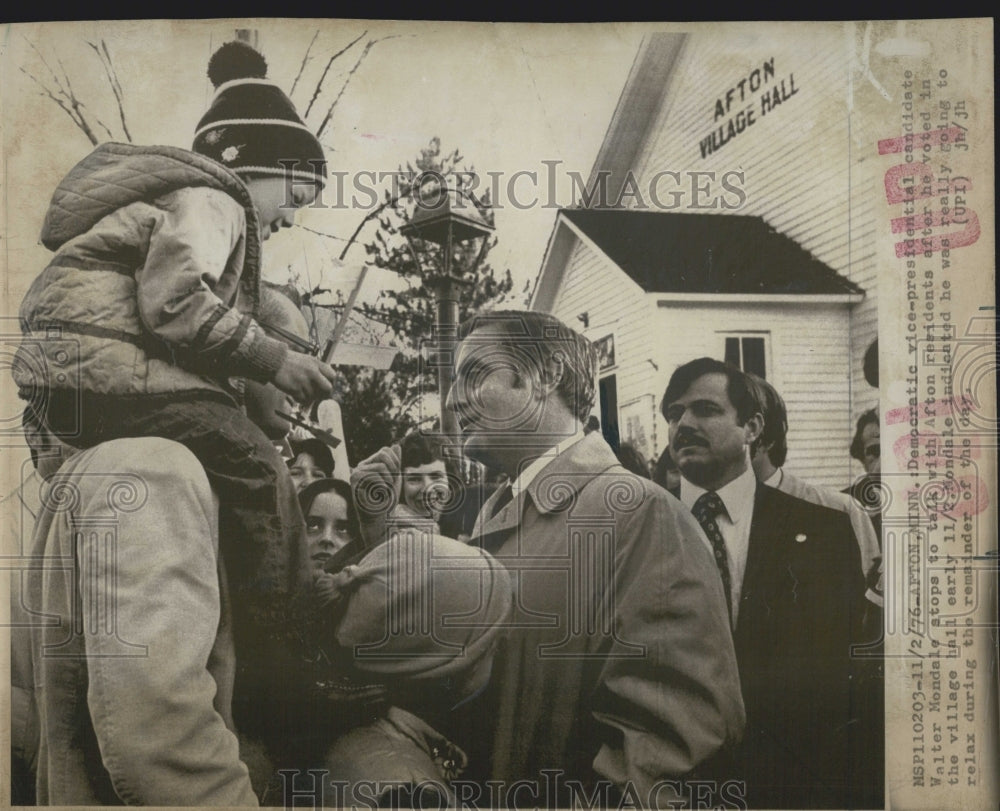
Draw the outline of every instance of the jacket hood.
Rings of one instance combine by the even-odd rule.
[[[180,188],[196,186],[208,186],[226,191],[246,210],[248,237],[256,242],[259,231],[256,212],[246,186],[235,173],[215,161],[188,150],[165,146],[140,146],[118,143],[106,143],[99,146],[72,169],[55,190],[42,228],[41,239],[46,248],[55,251],[68,241],[86,232],[105,216],[122,207],[141,200],[150,200]]]

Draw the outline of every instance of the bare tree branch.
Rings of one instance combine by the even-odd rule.
[[[95,118],[98,125],[105,131],[107,135],[109,140],[114,141],[115,137],[109,128],[104,123],[101,119]]]
[[[57,61],[63,73],[63,77],[64,77],[68,94],[71,99],[75,99],[75,94],[72,88],[68,73],[60,57],[57,57]]]
[[[374,45],[382,41],[399,37],[400,35],[393,35],[372,40],[369,40],[355,64],[349,72],[336,97],[327,112],[316,133],[317,138],[320,137],[331,119],[335,108],[345,91],[355,73]]]
[[[87,136],[94,147],[100,142],[87,122],[76,109],[68,105],[61,99],[48,87],[36,77],[21,66],[20,70],[33,81],[41,87],[45,94],[65,112],[79,129]]]
[[[295,227],[323,237],[340,241],[346,241],[344,238],[336,235],[321,231],[296,223]]]
[[[69,95],[63,87],[56,73],[37,46],[25,37],[26,41],[39,57],[44,65],[50,73],[54,81],[57,88],[62,95],[68,99],[70,98]]]
[[[318,335],[316,319],[316,311],[315,304],[310,296],[309,302],[312,318],[309,327],[309,333],[310,337],[313,341],[318,343],[319,339]],[[315,289],[312,284],[309,271],[308,258],[308,253],[303,245],[303,264],[306,280],[307,289],[311,290]]]
[[[294,93],[299,80],[301,77],[309,58],[311,50],[319,34],[319,30],[318,28],[308,46],[297,74],[294,80],[289,93],[289,97],[292,97]]]
[[[113,87],[116,91],[118,95],[122,95],[122,89],[118,77],[117,72],[113,65],[112,59],[108,48],[104,39],[101,39],[101,47],[106,61],[110,70],[113,83]]]
[[[367,34],[367,29],[356,38],[330,58],[315,88],[312,96],[303,116],[303,120],[307,117],[320,93],[327,74],[333,62],[342,55]]]
[[[126,118],[123,106],[123,92],[108,49],[105,40],[101,39],[101,48],[91,42],[86,42],[97,54],[104,68],[107,79],[116,101],[123,132],[128,142],[132,142],[132,138],[126,122]]]
[[[407,185],[400,189],[399,194],[386,200],[379,206],[367,214],[361,221],[347,242],[339,257],[340,261],[344,259],[349,249],[365,225],[380,214],[385,210],[396,205],[410,193],[411,187]]]
[[[77,114],[81,126],[91,139],[95,146],[98,142],[83,112],[86,107],[76,96],[71,84],[68,72],[65,67],[61,59],[57,57],[57,61],[62,71],[68,93],[68,97],[71,106]],[[97,123],[102,126],[108,134],[109,138],[114,139],[109,129],[99,119]]]
[[[60,57],[56,56],[56,62],[61,72],[61,77],[42,52],[30,39],[25,40],[38,57],[51,76],[52,86],[46,83],[22,66],[20,70],[42,89],[43,93],[69,116],[77,128],[81,130],[95,147],[101,140],[95,132],[95,126],[103,130],[109,140],[115,140],[116,136],[101,118],[88,109],[86,104],[76,95],[69,73]],[[123,104],[123,95],[120,83],[105,41],[101,40],[101,49],[93,42],[86,42],[97,54],[117,103],[122,129],[126,138],[131,142],[132,138],[127,126]]]
[[[95,146],[100,142],[93,130],[83,113],[84,106],[75,96],[71,96],[70,104],[77,116],[79,126]],[[107,126],[103,127],[107,132]]]
[[[370,305],[361,305],[361,307],[352,311],[353,312],[347,315],[348,319],[354,319],[357,324],[364,326],[364,321],[375,321],[391,328],[393,324],[391,317],[383,314],[376,310],[370,308]],[[324,309],[340,313],[346,309],[346,305],[342,303],[335,304],[317,303],[314,305],[320,309]],[[382,333],[384,336],[388,331]]]
[[[41,87],[43,92],[41,95],[48,95],[51,100],[55,103],[69,115],[76,125],[81,126],[73,111],[59,98],[40,80],[22,66],[18,69],[23,73],[40,87]]]

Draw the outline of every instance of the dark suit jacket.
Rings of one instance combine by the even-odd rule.
[[[750,808],[837,808],[882,807],[882,773],[871,766],[864,748],[873,740],[870,724],[882,725],[883,719],[867,717],[857,690],[862,662],[851,656],[852,645],[860,642],[865,587],[861,571],[858,546],[847,515],[791,496],[758,483],[750,534],[748,557],[734,638],[747,716],[747,729],[737,757],[737,769],[745,778]]]
[[[515,614],[497,652],[490,689],[472,714],[466,735],[453,738],[470,749],[470,764],[488,765],[486,777],[507,783],[526,778],[547,785],[541,769],[561,769],[560,786],[573,779],[588,787],[601,777],[621,787],[629,782],[645,804],[658,781],[683,776],[741,733],[743,717],[738,674],[719,576],[697,523],[676,499],[648,480],[624,471],[600,433],[594,432],[557,457],[513,501],[491,516],[496,494],[485,503],[472,539],[506,565],[515,579]],[[563,807],[571,798],[560,790],[534,800],[526,790],[517,799],[518,804]],[[654,801],[665,802],[670,792],[664,790]],[[488,751],[476,751],[478,738]]]

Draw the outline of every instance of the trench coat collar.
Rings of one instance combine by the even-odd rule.
[[[501,496],[503,488],[496,491],[484,504],[479,513],[473,534],[474,541],[496,533],[507,531],[519,525],[528,501],[541,514],[553,513],[563,509],[574,500],[578,492],[596,475],[618,465],[618,461],[610,447],[599,432],[595,431],[578,441],[563,453],[557,456],[536,475],[530,484],[496,514],[492,515],[495,503]]]

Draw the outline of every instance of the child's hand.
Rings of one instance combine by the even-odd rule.
[[[317,610],[325,609],[340,599],[342,583],[334,575],[324,571],[317,574],[314,580],[312,588],[313,607]]]
[[[367,546],[377,545],[384,540],[386,519],[399,501],[399,486],[401,470],[401,450],[398,443],[381,449],[355,466],[350,477],[355,506],[357,510],[363,538]]]
[[[302,404],[307,404],[319,399],[324,399],[330,395],[336,375],[332,367],[312,356],[297,352],[288,352],[285,361],[274,376],[273,382],[275,386]]]

